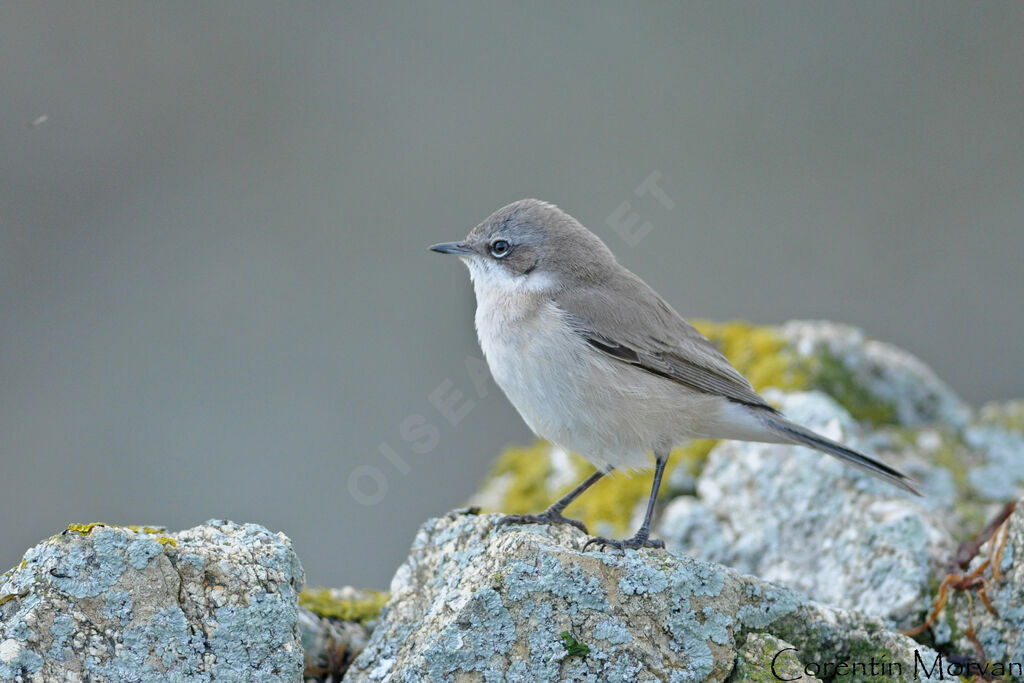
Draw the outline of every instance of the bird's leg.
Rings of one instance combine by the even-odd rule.
[[[603,537],[594,537],[588,540],[583,548],[584,552],[592,543],[603,548],[609,546],[615,547],[621,550],[628,549],[637,549],[645,547],[656,548],[664,548],[664,541],[649,538],[651,523],[657,496],[668,457],[668,453],[655,453],[656,465],[651,492],[644,520],[640,528],[632,538],[623,540],[610,539]]]
[[[541,524],[569,524],[579,529],[585,533],[589,533],[583,522],[565,517],[562,512],[566,507],[586,490],[608,473],[598,470],[561,498],[548,507],[544,512],[537,514],[517,514],[504,516],[498,523],[499,525],[536,523]]]

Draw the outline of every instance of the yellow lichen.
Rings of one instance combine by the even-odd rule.
[[[85,535],[89,534],[95,527],[103,527],[115,529],[123,529],[131,531],[137,534],[140,533],[150,536],[157,536],[152,539],[159,543],[165,547],[176,547],[176,541],[172,538],[162,534],[166,531],[166,527],[159,527],[135,525],[111,525],[103,523],[93,522],[95,523],[73,523],[68,525],[68,530]]]
[[[315,587],[303,590],[299,596],[299,604],[321,616],[348,621],[364,622],[376,618],[390,597],[387,592],[366,590],[359,592],[370,597],[363,599],[339,599],[331,588]]]

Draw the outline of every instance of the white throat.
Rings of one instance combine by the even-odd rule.
[[[525,307],[543,293],[554,291],[556,284],[554,280],[549,274],[537,271],[526,274],[516,275],[492,260],[476,257],[462,258],[469,269],[479,307],[499,306],[513,308]]]

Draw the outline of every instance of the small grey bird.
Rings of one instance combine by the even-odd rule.
[[[643,524],[633,537],[623,541],[594,536],[586,543],[622,548],[663,547],[663,542],[649,537],[652,514],[670,449],[694,439],[727,439],[803,445],[822,451],[916,493],[912,481],[895,469],[793,423],[765,401],[717,349],[641,279],[619,264],[605,244],[571,216],[552,204],[525,198],[502,208],[472,230],[464,241],[432,245],[432,251],[457,255],[469,268],[477,301],[475,320],[479,341],[494,378],[532,430],[542,438],[587,458],[598,470],[539,515],[507,515],[501,523],[566,523],[588,532],[582,522],[564,517],[562,510],[612,469],[648,469],[654,456],[653,484]]]

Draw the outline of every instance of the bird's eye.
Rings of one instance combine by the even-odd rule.
[[[496,240],[491,244],[490,251],[495,258],[502,258],[508,254],[511,248],[511,246],[509,242],[505,240]]]

